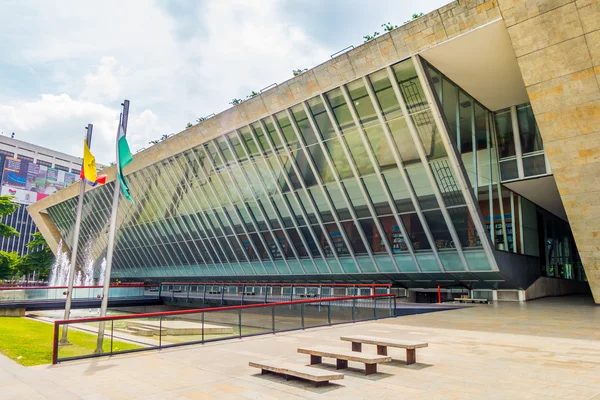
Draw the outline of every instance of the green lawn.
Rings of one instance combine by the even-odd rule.
[[[50,324],[33,320],[28,318],[10,317],[0,317],[0,352],[6,356],[25,366],[48,364],[52,363],[52,345],[54,326]],[[79,355],[92,354],[96,346],[97,335],[90,333],[80,332],[71,328],[68,335],[69,340],[73,345],[59,347],[59,359]],[[138,345],[119,341],[113,341],[113,351],[142,348]],[[105,352],[110,351],[110,337],[105,337],[103,348]]]

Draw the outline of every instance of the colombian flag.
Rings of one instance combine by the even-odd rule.
[[[87,144],[87,142],[84,138],[84,152],[83,165],[80,176],[81,179],[86,181],[89,185],[94,186],[98,184],[105,184],[107,175],[101,175],[97,176],[96,167],[95,157],[91,153]]]

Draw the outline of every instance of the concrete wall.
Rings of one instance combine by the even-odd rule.
[[[596,303],[600,303],[600,72],[600,0],[499,0],[499,4],[543,139],[545,147],[556,181]]]
[[[541,277],[525,290],[525,300],[529,301],[538,298],[552,296],[558,296],[570,294],[587,294],[591,291],[589,285],[585,282],[560,279],[544,277]]]

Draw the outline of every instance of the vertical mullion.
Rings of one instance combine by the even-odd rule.
[[[521,252],[520,254],[525,254],[524,244],[523,227],[523,221],[522,202],[522,198],[519,194],[517,198],[518,198],[519,218],[519,235],[520,239],[519,241]],[[514,226],[513,228],[513,233],[514,231]]]
[[[520,131],[518,121],[518,116],[516,106],[510,106],[510,112],[513,131],[513,137],[515,149],[517,160],[517,166],[518,170],[519,178],[523,179],[524,177],[523,156],[520,137]]]
[[[414,262],[418,272],[422,272],[420,265],[415,255],[411,240],[410,240],[403,222],[399,216],[399,212],[381,172],[365,133],[363,129],[355,107],[350,97],[346,87],[343,87],[342,93],[351,113],[352,117],[360,135],[381,187],[393,212],[397,224],[404,238],[410,255]],[[374,91],[370,81],[367,77],[363,77],[363,83],[366,89],[377,116],[380,126],[383,130],[385,136],[388,141],[388,145],[395,150],[395,147],[390,140],[392,136],[379,105]],[[411,200],[416,204],[416,195],[413,199],[413,188],[405,178],[404,182],[411,195]],[[398,169],[402,171],[400,176],[405,177],[404,166],[398,163],[399,157],[395,160]],[[344,145],[344,149],[350,159],[349,152]],[[400,269],[392,256],[397,269]],[[327,103],[327,111],[331,111]],[[340,142],[344,143],[340,135]]]
[[[485,231],[479,211],[474,198],[468,189],[468,183],[465,178],[461,173],[457,156],[451,143],[438,107],[432,94],[432,90],[428,79],[419,56],[412,56],[415,68],[431,110],[435,122],[439,131],[447,153],[452,162],[450,163],[459,182],[469,212],[472,220],[481,238],[485,236]],[[493,254],[490,242],[486,239],[482,244],[490,266],[494,270],[498,270],[497,264]],[[462,245],[459,253],[462,254]]]
[[[479,196],[478,193],[479,186],[478,181],[479,181],[478,176],[478,167],[477,163],[478,159],[477,154],[476,128],[475,123],[475,101],[476,100],[472,99],[471,104],[471,131],[472,135],[471,139],[472,141],[472,145],[474,173],[474,180],[473,184],[474,190],[474,196],[477,201]]]
[[[351,215],[352,220],[367,251],[367,253],[373,264],[377,273],[381,272],[375,260],[372,249],[372,244],[369,243],[359,222],[354,207],[349,198],[345,188],[341,182],[339,175],[331,159],[329,152],[326,147],[321,138],[319,138],[318,143],[330,169],[331,169],[334,179]],[[362,182],[358,176],[355,176],[355,178],[375,223],[379,230],[380,226],[376,214],[367,195]],[[319,129],[309,108],[306,102],[303,102],[302,104],[310,124],[315,134],[319,134]],[[346,160],[352,165],[352,159]],[[386,245],[387,250],[387,241],[385,241]],[[385,235],[381,235],[382,239]],[[379,233],[383,232],[381,229]]]
[[[510,196],[511,214],[512,227],[513,245],[513,252],[516,253],[517,251],[515,238],[516,236],[516,219],[515,215],[514,198],[514,194],[511,190],[510,192]],[[508,231],[507,233],[507,238],[508,236]]]
[[[493,140],[492,137],[493,129],[491,129],[490,119],[492,118],[492,114],[489,111],[486,120],[486,131],[487,149],[489,162],[488,169],[489,178],[488,189],[488,197],[490,220],[490,233],[491,243],[495,246],[494,212],[493,189],[494,182],[493,181],[492,149]]]
[[[308,164],[323,195],[326,200],[333,217],[334,221],[337,226],[344,241],[346,247],[356,266],[359,273],[363,273],[356,258],[355,252],[351,245],[344,228],[341,224],[337,211],[333,205],[329,196],[323,185],[320,175],[313,162],[312,157],[308,151],[306,144],[300,132],[294,117],[289,109],[286,109],[287,116],[294,131],[302,152],[303,152]],[[311,195],[305,187],[308,196],[315,209],[316,213],[320,213]],[[296,165],[296,160],[292,157],[292,165]],[[325,229],[327,233],[327,237],[329,237],[329,232]],[[333,247],[332,248],[337,254],[337,250]],[[301,179],[304,183],[304,178]]]

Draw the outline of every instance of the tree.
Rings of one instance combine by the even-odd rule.
[[[10,215],[21,205],[13,202],[14,196],[4,195],[0,197],[0,218]],[[19,236],[19,232],[14,228],[4,223],[0,222],[0,237],[7,238]]]
[[[10,252],[0,251],[0,278],[4,279],[20,275],[20,267],[22,260],[17,252]]]
[[[31,252],[23,257],[20,264],[18,266],[19,275],[28,275],[36,271],[36,275],[44,280],[49,276],[50,269],[54,261],[54,256],[45,239],[40,232],[37,232],[32,235],[32,239],[26,246]]]

